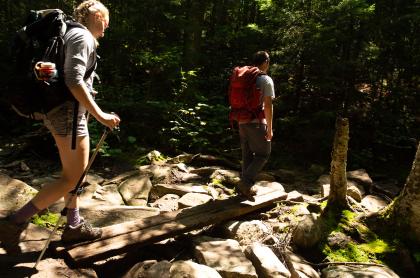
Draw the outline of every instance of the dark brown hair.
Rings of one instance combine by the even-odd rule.
[[[253,55],[253,59],[252,61],[254,66],[259,66],[264,63],[264,62],[269,61],[269,54],[265,51],[258,51]]]

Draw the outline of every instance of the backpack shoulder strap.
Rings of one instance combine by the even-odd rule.
[[[97,60],[98,56],[97,55],[96,50],[94,50],[94,62],[93,62],[91,67],[86,70],[84,77],[84,79],[86,79],[90,77],[96,68],[97,64]],[[72,19],[68,19],[70,20],[66,20],[67,29],[66,32],[74,28],[78,28],[87,29],[85,26],[78,22]]]
[[[75,149],[76,147],[76,143],[77,123],[76,125],[78,115],[79,107],[79,102],[75,100],[74,102],[73,113],[73,121],[72,132],[71,149]],[[90,77],[96,68],[97,62],[97,57],[96,50],[94,50],[94,60],[91,67],[87,69],[83,78],[85,80]],[[67,27],[66,32],[74,28],[79,28],[86,29],[86,27],[72,19],[68,20],[66,20],[66,25]]]
[[[242,77],[245,83],[249,85],[247,86],[252,86],[254,83],[255,85],[256,79],[257,77],[262,74],[262,72],[258,67],[250,66],[241,67]]]
[[[72,19],[68,19],[67,21],[66,19],[67,31],[73,28],[79,28],[86,29],[86,27],[80,23]]]

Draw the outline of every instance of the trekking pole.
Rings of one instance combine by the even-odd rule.
[[[50,234],[45,245],[40,254],[33,268],[37,269],[36,268],[43,256],[45,252],[48,247],[51,240],[53,236],[56,232],[59,225],[64,215],[66,215],[66,209],[73,199],[75,195],[80,195],[82,192],[82,184],[96,156],[104,142],[106,137],[112,130],[108,128],[105,128],[105,130],[96,146],[95,150],[90,159],[86,168],[82,174],[75,187],[74,190],[70,191],[71,195],[71,197],[67,200],[58,220]]]

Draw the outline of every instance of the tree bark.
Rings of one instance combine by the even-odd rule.
[[[331,166],[330,173],[330,192],[328,200],[328,206],[331,206],[343,208],[348,207],[347,198],[346,200],[347,186],[346,169],[347,155],[349,136],[349,123],[348,118],[337,117],[336,122],[336,131],[333,146]]]
[[[419,143],[413,164],[405,185],[399,196],[388,206],[383,215],[389,214],[391,223],[395,225],[408,238],[420,243],[420,143]]]
[[[184,30],[184,38],[183,61],[183,66],[186,71],[193,69],[197,66],[201,46],[203,25],[204,19],[204,14],[206,10],[206,1],[201,0],[199,1],[187,1],[186,5],[188,8],[186,16],[186,22]]]

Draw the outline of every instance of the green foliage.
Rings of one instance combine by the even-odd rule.
[[[49,228],[54,227],[57,223],[60,217],[60,214],[58,213],[53,213],[49,211],[47,211],[47,212],[40,215],[35,215],[31,218],[31,222],[36,225],[43,227]]]
[[[420,252],[414,252],[414,255],[413,255],[415,259],[416,263],[420,263]]]
[[[400,1],[393,3],[384,0],[282,1],[261,0],[239,1],[188,1],[182,0],[160,1],[103,1],[110,9],[111,24],[98,49],[101,59],[97,70],[103,82],[95,87],[99,90],[98,102],[105,111],[116,111],[122,118],[120,141],[112,136],[101,150],[101,155],[142,157],[150,149],[161,149],[166,153],[183,151],[224,153],[239,143],[228,127],[226,94],[228,74],[235,65],[249,64],[249,57],[257,50],[265,49],[271,53],[270,74],[275,82],[276,94],[281,97],[275,104],[273,154],[268,166],[280,165],[282,161],[295,161],[309,165],[316,163],[329,165],[333,131],[333,120],[338,113],[347,115],[350,120],[349,168],[364,168],[368,170],[400,167],[399,176],[403,177],[410,167],[419,130],[416,119],[420,59],[418,37],[420,22],[419,10],[415,0]],[[0,22],[4,29],[0,36],[0,70],[4,73],[0,79],[2,93],[15,91],[9,83],[11,38],[30,9],[61,8],[69,14],[77,3],[69,0],[41,1],[5,1],[0,12]],[[10,110],[4,102],[0,102],[0,122],[5,129],[20,132],[36,129],[10,116]],[[101,126],[90,128],[94,146],[101,132]]]
[[[235,193],[236,189],[237,188],[230,188],[223,184],[221,180],[214,178],[211,181],[211,183],[213,187],[217,187],[223,189],[224,192],[227,192],[227,194],[232,195]]]
[[[329,261],[338,262],[368,262],[383,263],[382,259],[386,259],[396,252],[398,243],[394,240],[390,240],[386,237],[380,237],[358,219],[356,213],[346,210],[345,209],[339,217],[336,216],[336,212],[331,211],[324,215],[325,222],[325,229],[329,235],[340,232],[351,236],[350,242],[349,242],[343,247],[338,248],[329,246],[326,240],[320,243],[320,249]]]
[[[329,261],[336,262],[371,262],[369,255],[367,252],[365,252],[358,247],[358,245],[351,243],[349,243],[345,248],[336,250],[332,250],[328,245],[325,245],[325,247],[323,251],[323,253],[327,255],[326,257]]]
[[[161,128],[159,132],[175,150],[193,152],[200,152],[204,151],[211,152],[219,152],[220,147],[227,145],[232,138],[227,129],[228,121],[228,107],[217,102],[213,104],[207,97],[200,94],[196,89],[197,71],[191,70],[186,72],[181,70],[180,86],[173,93],[173,101],[167,101],[163,102],[165,107],[164,120],[168,122],[169,126]],[[224,97],[220,95],[218,98]]]
[[[104,126],[103,126],[98,122],[95,120],[89,122],[89,129],[92,147],[90,152],[94,152],[96,147],[100,140],[105,130]],[[115,147],[111,147],[108,141],[104,141],[98,152],[101,156],[106,157],[116,156],[120,155],[122,152],[121,148]],[[119,131],[113,131],[115,132],[113,133],[117,132]]]

